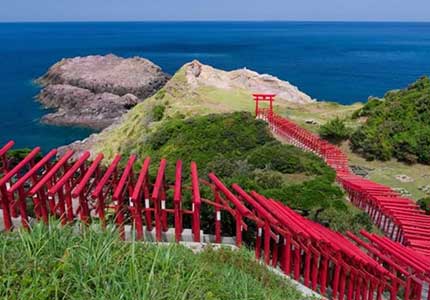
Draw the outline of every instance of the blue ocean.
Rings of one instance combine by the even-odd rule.
[[[19,147],[30,147],[41,145],[45,150],[87,137],[92,131],[81,128],[64,128],[39,124],[40,117],[46,113],[34,99],[39,90],[31,81],[43,74],[52,64],[65,57],[113,53],[124,57],[137,56],[146,57],[162,67],[167,72],[172,74],[183,64],[195,59],[222,69],[230,70],[245,67],[264,73],[268,73],[289,81],[314,98],[348,104],[357,101],[365,101],[370,95],[382,96],[386,90],[401,88],[424,74],[430,74],[430,23],[341,23],[297,22],[144,22],[136,23],[0,23],[0,144],[13,138]]]

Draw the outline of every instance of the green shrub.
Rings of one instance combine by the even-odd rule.
[[[24,159],[32,150],[33,149],[25,148],[21,148],[19,149],[13,149],[8,152],[8,157],[10,160],[10,166],[8,167],[12,167],[14,166]],[[42,154],[40,153],[39,153],[35,156],[35,160],[36,162],[38,161],[42,158]]]
[[[394,157],[402,161],[409,163],[414,163],[418,162],[430,165],[430,81],[428,77],[423,77],[403,90],[387,92],[383,100],[370,100],[361,110],[356,112],[355,116],[367,116],[366,123],[359,127],[351,136],[351,147],[353,151],[361,154],[368,159],[373,159],[388,160]]]
[[[165,110],[165,106],[161,104],[158,104],[154,106],[153,111],[153,121],[159,121],[163,119]]]
[[[362,108],[358,110],[353,113],[352,118],[354,119],[362,117],[366,117],[370,115],[379,105],[383,104],[383,99],[376,98],[372,97],[370,97],[367,102]]]
[[[319,133],[321,137],[334,143],[338,143],[349,138],[351,133],[351,130],[345,125],[345,121],[338,118],[329,121],[320,127],[319,132]]]
[[[420,208],[426,212],[426,214],[430,214],[430,197],[424,197],[426,198],[419,199],[417,202],[417,203],[420,207]]]

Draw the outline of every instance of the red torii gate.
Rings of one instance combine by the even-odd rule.
[[[254,100],[256,104],[255,109],[255,115],[258,116],[260,110],[259,103],[261,101],[265,102],[269,102],[269,115],[272,115],[273,113],[273,102],[275,99],[276,95],[274,94],[253,94]]]

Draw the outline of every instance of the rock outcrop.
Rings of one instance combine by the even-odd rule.
[[[112,55],[93,56],[64,59],[50,68],[48,72],[37,81],[44,87],[37,98],[45,107],[57,110],[41,118],[43,122],[56,125],[77,126],[84,126],[99,130],[111,125],[122,115],[138,103],[151,96],[164,86],[170,77],[162,71],[160,67],[145,59],[136,57],[127,59]]]
[[[196,87],[204,85],[226,90],[237,89],[247,90],[251,93],[264,93],[277,94],[276,99],[282,101],[301,104],[309,103],[314,101],[311,97],[301,91],[295,86],[272,75],[262,74],[246,69],[240,69],[228,72],[205,65],[196,60],[184,66],[185,68],[187,82],[193,87]]]

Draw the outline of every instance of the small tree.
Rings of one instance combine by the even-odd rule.
[[[340,118],[336,118],[334,119],[329,121],[320,127],[319,132],[319,133],[321,137],[334,143],[339,143],[344,140],[348,139],[350,137],[351,131],[345,124],[344,120],[341,120]]]

